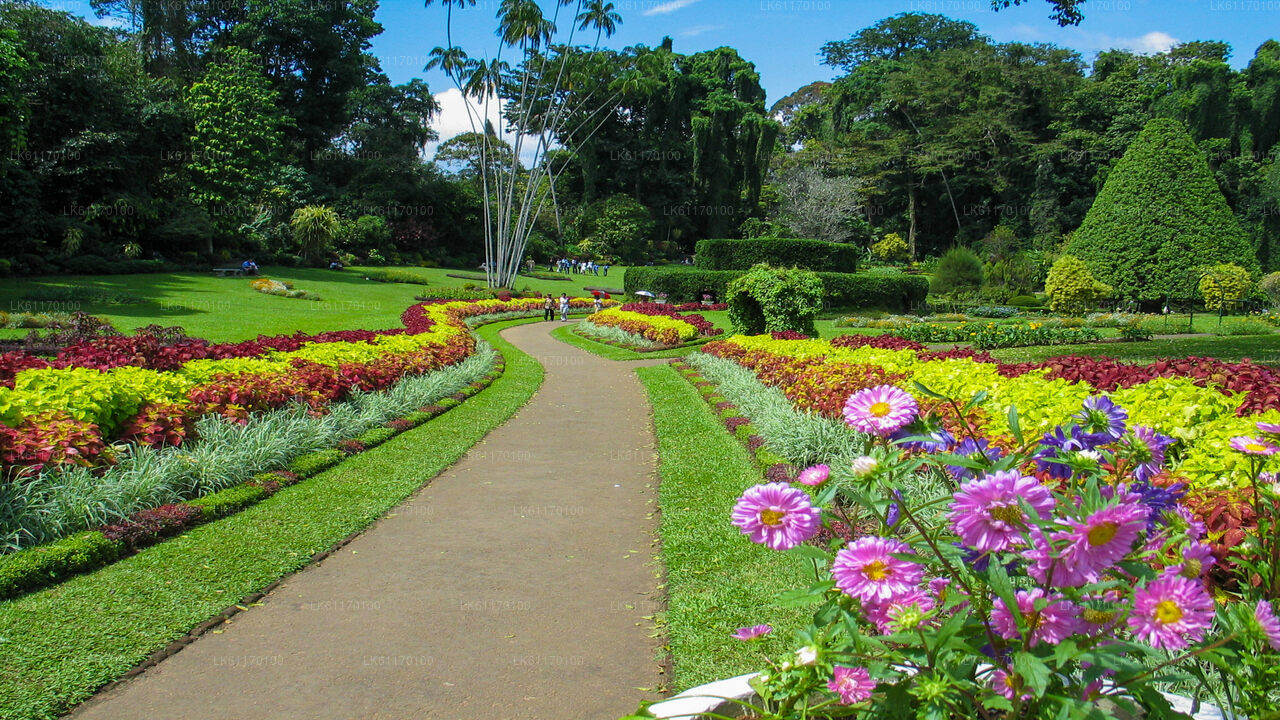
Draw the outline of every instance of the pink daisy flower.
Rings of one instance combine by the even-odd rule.
[[[1186,526],[1188,536],[1193,540],[1198,540],[1206,534],[1207,529],[1204,523],[1200,520],[1189,510],[1181,505],[1177,505],[1172,509],[1172,514],[1177,517],[1181,524]]]
[[[1200,578],[1216,561],[1210,546],[1202,542],[1194,541],[1182,549],[1182,562],[1177,568],[1177,572],[1188,578]]]
[[[980,552],[996,552],[1005,551],[1026,543],[1023,536],[1029,525],[1027,514],[1021,503],[1025,501],[1041,518],[1052,512],[1055,501],[1050,491],[1034,478],[1025,476],[1015,470],[992,473],[964,484],[954,496],[949,517],[955,531],[964,544]]]
[[[1056,644],[1080,631],[1080,608],[1060,595],[1049,596],[1049,604],[1039,611],[1035,611],[1035,601],[1046,597],[1043,590],[1037,588],[1027,591],[1016,591],[1015,598],[1020,612],[1030,632],[1028,646],[1032,647],[1042,641]],[[997,598],[994,603],[991,616],[995,631],[1006,639],[1017,639],[1021,637],[1013,614],[1001,599]]]
[[[1127,621],[1130,630],[1138,637],[1154,647],[1170,650],[1185,648],[1190,642],[1199,641],[1215,616],[1213,601],[1204,588],[1203,583],[1173,574],[1165,574],[1135,591],[1133,597],[1133,611]]]
[[[786,550],[799,545],[814,536],[820,527],[820,510],[812,505],[809,496],[803,491],[783,483],[770,483],[757,485],[747,490],[738,501],[732,512],[732,523],[754,542],[776,550]]]
[[[1275,435],[1280,435],[1280,423],[1261,422],[1256,422],[1256,427],[1259,432]]]
[[[1067,520],[1068,529],[1053,534],[1054,541],[1068,543],[1057,556],[1052,552],[1042,533],[1033,533],[1032,549],[1027,552],[1027,557],[1035,562],[1028,571],[1038,582],[1046,582],[1047,575],[1052,572],[1053,577],[1047,581],[1051,585],[1061,587],[1076,587],[1097,581],[1101,574],[1128,554],[1146,526],[1148,510],[1140,504],[1110,506],[1095,512],[1083,521]]]
[[[746,641],[758,639],[773,632],[771,626],[766,624],[757,625],[739,628],[730,636],[736,639]]]
[[[996,669],[992,676],[992,682],[993,688],[996,692],[1010,700],[1019,699],[1023,701],[1029,701],[1033,696],[1029,693],[1023,692],[1024,686],[1021,678],[1002,669]]]
[[[1232,449],[1245,454],[1260,456],[1268,456],[1273,455],[1280,451],[1280,447],[1265,440],[1255,437],[1239,436],[1231,439],[1229,443]]]
[[[846,423],[856,430],[869,434],[886,436],[900,429],[913,421],[918,411],[918,403],[910,394],[892,385],[882,385],[854,393],[845,402],[843,412]]]
[[[1270,602],[1264,599],[1257,602],[1254,616],[1268,643],[1273,650],[1280,651],[1280,619],[1278,619]]]
[[[923,619],[925,615],[935,608],[934,598],[916,587],[905,592],[896,595],[886,601],[865,603],[866,618],[875,624],[880,633],[887,634],[916,627]]]
[[[830,691],[839,695],[841,704],[850,705],[869,700],[877,684],[870,676],[869,672],[865,668],[859,667],[835,666],[833,677],[827,686]]]
[[[824,464],[819,464],[807,468],[799,473],[797,477],[797,482],[805,485],[814,486],[820,485],[828,479],[830,474],[830,469],[828,465]]]
[[[833,563],[832,572],[837,587],[849,595],[867,602],[882,602],[913,590],[923,577],[923,567],[917,563],[893,557],[893,554],[909,554],[911,549],[906,543],[896,539],[877,537],[862,537],[852,542],[845,548],[839,551]]]

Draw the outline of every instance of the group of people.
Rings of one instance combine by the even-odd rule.
[[[549,321],[554,320],[555,311],[558,306],[561,321],[567,321],[570,304],[570,300],[566,293],[562,293],[558,301],[549,295],[544,299],[544,320]],[[594,311],[597,312],[601,311],[603,307],[601,295],[594,293]]]
[[[607,276],[610,264],[599,264],[594,261],[579,261],[567,258],[554,259],[548,263],[548,270],[560,272],[567,274],[573,273],[578,274],[589,274],[599,276],[603,269],[603,275]]]

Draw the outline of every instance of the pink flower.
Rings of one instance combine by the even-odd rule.
[[[1027,701],[1033,697],[1030,693],[1023,692],[1024,686],[1020,677],[1001,669],[996,669],[992,676],[992,682],[993,688],[996,692],[1012,701],[1016,699]]]
[[[1025,556],[1035,562],[1029,569],[1029,574],[1038,581],[1061,587],[1076,587],[1097,581],[1100,576],[1128,554],[1145,528],[1148,510],[1140,504],[1109,506],[1093,513],[1082,522],[1077,520],[1066,520],[1067,529],[1053,534],[1053,541],[1069,543],[1058,554],[1054,554],[1042,533],[1034,532],[1032,546]],[[1052,578],[1047,577],[1052,571]]]
[[[1256,422],[1256,427],[1259,432],[1275,435],[1280,435],[1280,423],[1261,422]]]
[[[885,601],[865,603],[866,618],[875,624],[880,633],[885,634],[914,628],[923,620],[923,616],[934,609],[935,601],[929,594],[917,588],[912,588]]]
[[[1255,437],[1239,436],[1231,439],[1229,444],[1236,451],[1246,454],[1260,456],[1268,456],[1273,455],[1280,451],[1280,447],[1265,440]]]
[[[757,625],[739,628],[730,636],[736,639],[746,641],[758,639],[773,632],[771,626],[766,624]]]
[[[1191,642],[1200,640],[1214,618],[1214,603],[1204,588],[1203,583],[1173,574],[1167,573],[1135,591],[1133,597],[1133,611],[1127,622],[1130,629],[1135,635],[1154,647],[1172,650],[1184,648]]]
[[[856,430],[869,434],[887,436],[912,422],[918,411],[918,403],[911,395],[893,385],[883,385],[853,393],[845,402],[843,413],[846,423]]]
[[[1172,513],[1186,526],[1188,536],[1193,540],[1198,540],[1206,534],[1207,529],[1204,523],[1200,520],[1189,510],[1181,505],[1177,505],[1173,509]]]
[[[805,485],[814,486],[820,485],[827,480],[830,474],[830,469],[828,465],[824,464],[819,464],[807,468],[799,473],[797,477],[797,481]]]
[[[907,544],[897,539],[877,537],[862,537],[852,542],[845,548],[839,551],[833,563],[832,571],[837,587],[849,595],[867,602],[877,602],[886,601],[914,589],[923,577],[923,567],[917,563],[893,557],[893,554],[907,554],[912,550]]]
[[[956,532],[964,544],[981,552],[999,552],[1026,544],[1023,534],[1028,530],[1028,516],[1022,505],[1024,501],[1042,518],[1051,512],[1055,504],[1052,494],[1035,478],[1024,476],[1016,470],[996,472],[966,483],[955,493],[949,517]]]
[[[877,684],[870,676],[869,672],[865,668],[857,667],[835,666],[832,680],[828,684],[828,689],[840,696],[840,704],[849,705],[869,700]]]
[[[1080,631],[1080,608],[1058,594],[1048,597],[1048,604],[1040,611],[1035,611],[1035,601],[1046,597],[1043,590],[1036,588],[1028,591],[1016,591],[1015,598],[1020,612],[1029,631],[1028,647],[1032,647],[1042,641],[1055,644]],[[995,631],[1006,639],[1017,639],[1021,637],[1013,615],[1002,600],[997,598],[994,603],[991,615]]]
[[[1210,546],[1198,541],[1193,541],[1181,550],[1183,562],[1175,570],[1185,577],[1194,579],[1202,576],[1216,561]]]
[[[1270,602],[1264,599],[1257,602],[1254,616],[1268,643],[1273,650],[1280,651],[1280,619],[1278,619]]]
[[[752,541],[776,550],[786,550],[801,544],[815,535],[820,526],[820,510],[812,506],[809,496],[805,492],[782,483],[759,484],[747,490],[738,501],[732,512],[732,523],[740,528],[742,533],[748,535]]]

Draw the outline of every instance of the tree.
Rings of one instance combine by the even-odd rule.
[[[305,206],[294,211],[290,221],[290,226],[301,255],[312,263],[318,262],[330,248],[341,227],[340,217],[330,208],[325,206]]]
[[[1093,307],[1097,302],[1113,292],[1112,288],[1096,280],[1084,262],[1070,255],[1062,255],[1051,267],[1045,282],[1045,290],[1050,299],[1050,306],[1053,311],[1075,314],[1081,314]]]
[[[618,257],[623,262],[639,261],[644,255],[647,241],[652,233],[653,222],[648,209],[630,197],[623,195],[616,195],[598,203],[599,207],[593,214],[592,225],[578,246],[581,251],[592,256],[606,258]]]
[[[885,19],[856,33],[847,40],[827,42],[821,49],[824,64],[837,67],[849,73],[860,66],[877,61],[902,61],[918,55],[926,55],[946,50],[964,48],[990,40],[978,32],[977,26],[969,22],[957,21],[942,15],[927,13],[906,12]]]
[[[228,47],[187,92],[185,100],[194,123],[191,145],[196,149],[187,165],[192,181],[192,200],[215,216],[215,224],[223,234],[230,234],[251,215],[251,206],[263,200],[272,183],[285,121],[277,106],[277,95],[259,69],[256,58],[247,50]]]
[[[779,219],[803,237],[833,242],[864,242],[870,237],[870,228],[865,216],[865,202],[861,191],[863,182],[856,178],[842,175],[827,176],[816,166],[802,166],[789,170],[780,183],[781,197]]]
[[[1046,0],[1053,8],[1053,12],[1050,17],[1056,21],[1060,26],[1077,25],[1083,20],[1083,16],[1078,7],[1086,0]],[[991,0],[991,5],[994,10],[998,11],[1002,9],[1023,4],[1026,0]]]
[[[1098,279],[1112,286],[1122,297],[1148,299],[1182,296],[1197,285],[1199,267],[1232,262],[1256,272],[1259,267],[1248,238],[1232,214],[1199,149],[1180,122],[1160,117],[1150,122],[1121,158],[1068,246],[1067,252],[1087,263]]]

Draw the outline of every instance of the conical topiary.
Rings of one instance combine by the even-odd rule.
[[[1180,122],[1159,117],[1149,122],[1114,168],[1078,230],[1074,233],[1066,252],[1084,261],[1099,280],[1113,287],[1116,294],[1126,298],[1152,299],[1195,296],[1200,270],[1217,264],[1235,263],[1256,272],[1259,266],[1247,235],[1242,231],[1217,185],[1201,152]]]

